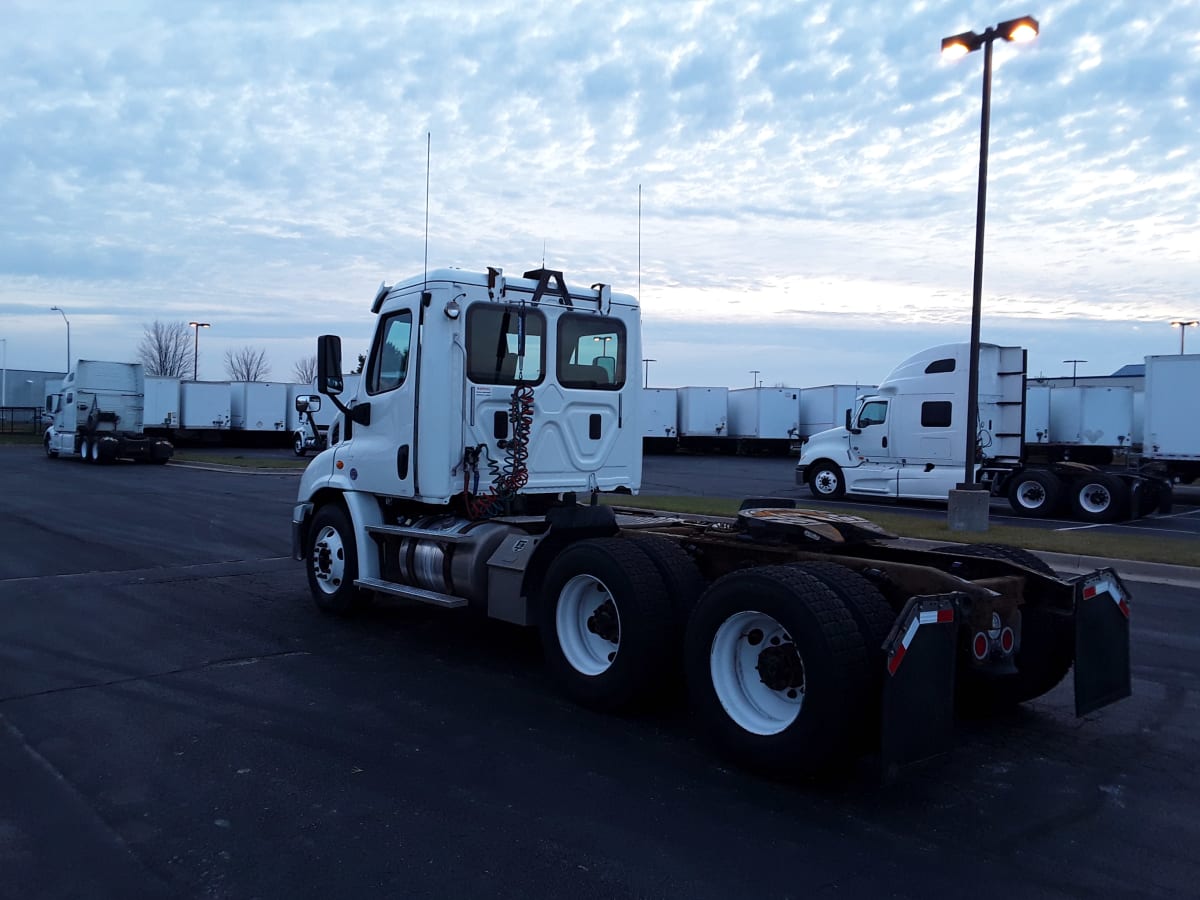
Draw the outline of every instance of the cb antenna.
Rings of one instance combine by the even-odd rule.
[[[423,290],[427,290],[428,257],[429,231],[430,170],[431,152],[431,132],[427,132],[427,156],[426,179],[425,218],[424,255],[424,268],[423,277],[424,285]]]
[[[641,243],[642,211],[642,186],[639,182],[638,191],[638,230],[637,234],[638,248],[638,260],[637,264],[638,278],[637,282],[638,288],[638,300],[640,305],[641,297],[641,289],[642,253]]]

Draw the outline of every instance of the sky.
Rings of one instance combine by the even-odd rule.
[[[62,370],[68,322],[73,357],[134,360],[145,327],[154,321],[212,322],[199,336],[200,378],[222,380],[225,350],[265,348],[274,380],[291,380],[296,361],[313,353],[317,334],[342,334],[348,359],[369,345],[375,289],[434,268],[561,269],[572,284],[603,282],[640,298],[650,386],[875,384],[903,358],[933,344],[969,340],[984,52],[948,62],[938,54],[942,37],[1030,14],[1042,25],[1036,42],[994,45],[981,339],[1028,348],[1030,375],[1071,373],[1102,374],[1180,348],[1171,320],[1200,318],[1200,4],[1193,1],[1032,0],[1028,2],[691,2],[419,0],[376,2],[138,2],[5,0],[0,57],[0,332],[7,368]],[[1200,353],[1200,327],[1186,333]]]

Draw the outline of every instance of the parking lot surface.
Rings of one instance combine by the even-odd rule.
[[[0,451],[0,897],[274,897],[278,896],[869,897],[1191,897],[1200,878],[1200,664],[1195,590],[1134,583],[1134,697],[1078,721],[1072,717],[1069,686],[995,720],[962,722],[954,749],[881,787],[867,760],[835,782],[776,783],[730,767],[695,738],[681,703],[637,717],[603,716],[561,700],[543,672],[535,633],[415,604],[386,603],[346,623],[320,616],[310,604],[302,566],[287,558],[295,475],[244,475],[165,466],[92,466],[40,459],[38,447],[0,447]]]

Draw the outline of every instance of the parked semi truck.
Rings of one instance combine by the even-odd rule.
[[[48,457],[73,456],[93,463],[110,462],[121,458],[166,463],[173,454],[173,446],[165,439],[147,436],[143,430],[145,389],[143,368],[140,364],[80,359],[64,379],[60,391],[47,397],[47,411],[53,419],[44,434],[44,449]]]
[[[808,485],[814,496],[833,499],[845,496],[893,497],[944,501],[965,473],[969,344],[935,346],[910,357],[893,370],[874,392],[861,396],[844,425],[815,435],[804,443],[796,470],[796,483]],[[993,495],[1007,497],[1014,511],[1022,516],[1045,517],[1067,512],[1080,521],[1107,522],[1171,508],[1172,488],[1168,479],[1132,467],[1107,467],[1064,459],[1040,463],[1032,461],[1025,442],[1026,353],[1022,348],[982,344],[979,357],[978,429],[976,439],[975,480],[987,486]]]
[[[926,756],[948,744],[955,704],[974,711],[1037,697],[1057,686],[1073,667],[1076,711],[1082,715],[1129,694],[1129,592],[1111,568],[1062,579],[1038,558],[1020,549],[987,544],[914,551],[863,518],[790,508],[788,502],[749,499],[734,521],[702,522],[679,517],[616,511],[600,495],[639,491],[641,479],[640,314],[635,299],[604,286],[569,287],[560,272],[538,269],[514,279],[493,267],[482,273],[443,269],[379,290],[371,307],[377,319],[363,378],[353,394],[343,391],[340,339],[329,334],[318,340],[318,388],[340,411],[325,448],[302,475],[292,519],[293,555],[304,562],[312,598],[326,614],[351,615],[373,596],[404,598],[538,629],[551,677],[575,701],[607,711],[645,706],[685,681],[698,724],[717,747],[745,765],[813,774],[865,750],[891,766]]]

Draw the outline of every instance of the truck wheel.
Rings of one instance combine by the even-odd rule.
[[[89,461],[98,465],[109,461],[108,457],[102,453],[102,446],[100,440],[93,438],[90,443],[90,450]]]
[[[52,448],[50,435],[47,433],[44,437],[43,443],[45,454],[48,459],[52,459],[58,457],[58,451]]]
[[[672,625],[671,603],[661,576],[645,553],[632,543],[616,537],[583,540],[564,549],[549,567],[542,589],[539,613],[540,634],[548,667],[564,692],[582,705],[610,711],[629,707],[658,696],[665,683],[664,674],[674,657],[671,649],[679,639]]]
[[[845,492],[845,481],[841,468],[835,463],[828,461],[821,461],[810,467],[808,480],[810,491],[815,498],[831,500],[843,498]]]
[[[338,505],[326,505],[318,511],[311,524],[307,571],[310,591],[317,606],[322,612],[345,617],[359,610],[364,602],[364,593],[353,584],[357,576],[357,556],[355,535],[347,513]]]
[[[678,631],[682,635],[689,617],[699,598],[707,586],[705,580],[692,558],[678,543],[658,535],[639,533],[635,531],[626,533],[626,539],[631,541],[647,556],[662,578],[668,594]]]
[[[80,443],[79,456],[82,461],[86,463],[91,462],[90,451],[90,442],[87,437],[83,437]]]
[[[295,433],[293,446],[294,454],[298,457],[304,457],[306,454],[303,437],[300,433]]]
[[[1101,472],[1097,472],[1082,476],[1073,483],[1071,497],[1073,511],[1079,520],[1089,522],[1111,522],[1123,518],[1130,499],[1125,483],[1115,476]]]
[[[1010,504],[1015,513],[1020,516],[1042,518],[1052,516],[1057,510],[1062,500],[1062,488],[1059,480],[1049,473],[1037,470],[1021,471],[1013,478],[1008,494]]]
[[[775,771],[813,773],[831,764],[851,743],[867,700],[869,679],[866,649],[851,614],[832,590],[811,575],[790,566],[768,566],[733,572],[719,579],[704,594],[692,615],[685,642],[685,670],[695,715],[711,739],[726,754],[745,765]]]

